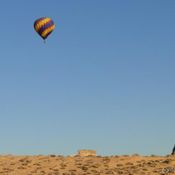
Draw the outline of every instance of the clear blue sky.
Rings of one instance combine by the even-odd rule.
[[[115,154],[131,154],[135,153],[146,154],[169,154],[175,142],[175,52],[175,1],[154,0],[128,0],[124,1],[120,0],[71,0],[53,0],[49,1],[33,0],[28,1],[20,0],[2,0],[0,4],[1,25],[0,56],[0,153],[5,154],[9,153],[16,154],[73,154],[79,149],[95,149],[100,154],[108,155]],[[43,16],[52,17],[57,27],[45,44],[32,28],[34,20]]]

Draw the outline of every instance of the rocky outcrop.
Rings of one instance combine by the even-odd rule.
[[[94,150],[79,150],[77,155],[82,157],[91,156],[96,156],[96,151]]]

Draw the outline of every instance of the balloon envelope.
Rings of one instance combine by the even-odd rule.
[[[34,22],[34,28],[37,33],[45,40],[53,31],[55,29],[55,25],[52,19],[47,17],[43,17],[38,19]]]

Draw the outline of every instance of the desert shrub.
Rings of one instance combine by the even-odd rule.
[[[123,155],[123,157],[129,157],[129,155]]]
[[[125,173],[121,170],[120,170],[116,173],[120,174],[124,174]]]
[[[129,162],[127,162],[126,165],[131,165],[129,166],[135,165],[133,163]]]
[[[116,164],[117,167],[119,167],[123,166],[123,164]]]
[[[87,166],[83,166],[80,168],[84,171],[87,171],[88,169],[88,167]]]
[[[146,168],[141,169],[144,171],[148,171],[148,169]]]
[[[168,159],[167,159],[165,160],[163,160],[162,163],[168,164],[172,161]]]
[[[158,157],[156,155],[152,154],[151,153],[150,157]]]
[[[50,157],[56,157],[56,155],[52,154],[51,153]]]
[[[93,173],[98,173],[98,171],[93,169],[90,171]]]
[[[26,169],[26,168],[22,166],[18,166],[20,167],[17,167],[17,169]]]
[[[137,157],[141,156],[140,155],[136,153],[131,156]]]
[[[99,168],[101,165],[97,163],[91,166],[93,168]]]

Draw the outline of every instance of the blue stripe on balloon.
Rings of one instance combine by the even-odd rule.
[[[38,32],[40,35],[41,35],[44,30],[52,26],[53,24],[54,26],[54,23],[51,19],[51,21],[42,26]]]

